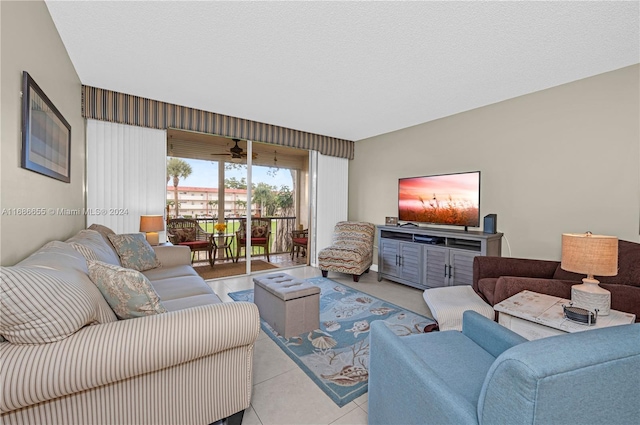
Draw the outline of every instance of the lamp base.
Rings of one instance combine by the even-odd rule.
[[[158,232],[147,232],[146,235],[146,239],[149,244],[153,246],[155,246],[159,245],[159,236]]]
[[[605,316],[610,313],[611,295],[609,291],[600,287],[597,280],[588,278],[585,278],[582,285],[573,285],[571,291],[571,299],[575,306],[584,308],[593,312],[597,309],[600,316]]]

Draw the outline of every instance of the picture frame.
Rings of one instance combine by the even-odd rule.
[[[21,167],[70,184],[71,127],[60,112],[28,73],[23,70],[22,95],[22,144]]]
[[[386,217],[385,220],[385,225],[390,226],[397,226],[398,224],[398,217]]]

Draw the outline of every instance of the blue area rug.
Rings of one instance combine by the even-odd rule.
[[[338,406],[343,406],[359,396],[367,392],[369,357],[369,332],[371,321],[384,320],[391,329],[401,336],[422,333],[427,325],[436,323],[430,319],[369,295],[350,288],[327,278],[318,277],[305,280],[320,288],[320,329],[287,339],[281,336],[265,322],[261,320],[262,328],[280,347]],[[245,290],[228,294],[234,301],[246,301],[253,302],[253,290]]]

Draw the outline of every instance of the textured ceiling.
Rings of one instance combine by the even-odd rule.
[[[48,0],[47,5],[82,83],[89,85],[219,113],[351,140],[363,139],[623,67],[640,62],[639,2],[274,2],[92,1],[76,2]]]

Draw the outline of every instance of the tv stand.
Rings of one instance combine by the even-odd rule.
[[[478,231],[437,229],[432,227],[402,226],[377,226],[378,242],[378,282],[383,278],[421,289],[459,285],[471,285],[473,277],[473,258],[479,255],[500,256],[502,233],[489,234]]]

